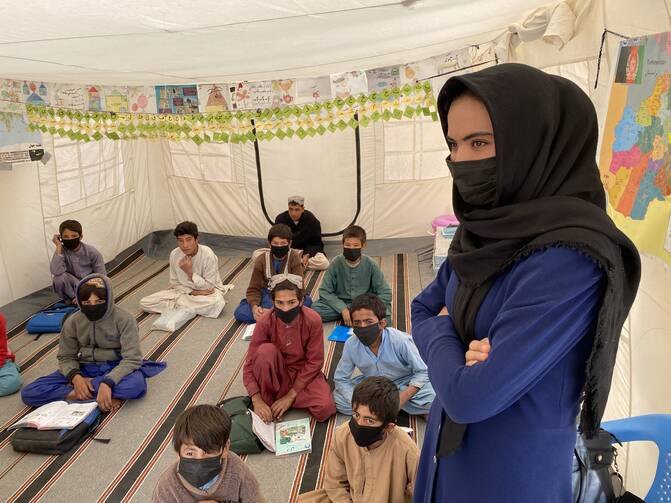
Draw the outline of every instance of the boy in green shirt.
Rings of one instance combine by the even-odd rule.
[[[347,228],[343,233],[343,254],[334,258],[325,275],[319,290],[319,299],[310,306],[321,315],[322,321],[332,321],[341,319],[346,326],[352,326],[349,308],[353,299],[362,294],[371,293],[379,297],[386,306],[387,313],[391,313],[391,303],[392,293],[378,265],[369,257],[361,253],[366,244],[366,233],[362,227],[354,225]]]

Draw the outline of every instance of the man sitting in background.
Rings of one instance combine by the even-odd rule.
[[[217,318],[225,306],[224,294],[227,290],[222,283],[219,271],[218,259],[212,249],[205,245],[199,244],[198,237],[198,229],[195,223],[186,221],[177,225],[174,231],[178,246],[170,253],[170,289],[162,290],[141,299],[140,304],[143,310],[148,312],[161,313],[169,310],[184,309],[190,309],[205,317]]]
[[[93,273],[106,274],[106,270],[102,254],[94,247],[80,241],[83,237],[82,226],[77,220],[64,220],[59,227],[59,234],[53,235],[52,240],[56,247],[50,266],[50,270],[53,277],[53,287],[56,294],[65,302],[75,304],[75,290],[81,279]]]
[[[275,223],[288,225],[292,232],[292,245],[294,249],[302,251],[303,264],[306,269],[324,270],[328,268],[329,262],[324,253],[324,245],[321,236],[321,226],[320,222],[313,213],[304,209],[304,197],[300,196],[291,196],[288,200],[288,210],[276,216]]]

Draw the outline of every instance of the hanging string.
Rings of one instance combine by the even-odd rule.
[[[623,39],[632,39],[633,37],[626,36],[610,30],[605,28],[601,37],[601,41],[600,48],[597,61],[597,69],[596,73],[594,89],[597,88],[600,71],[601,63],[607,33],[609,33]]]

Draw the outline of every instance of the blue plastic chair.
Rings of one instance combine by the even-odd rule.
[[[610,421],[602,424],[602,428],[614,435],[621,442],[644,441],[651,441],[655,443],[660,451],[654,480],[645,498],[646,503],[663,503],[671,502],[671,415],[653,414]]]

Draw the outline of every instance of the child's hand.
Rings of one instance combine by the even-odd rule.
[[[449,314],[448,310],[446,306],[443,306],[443,307],[438,314],[438,316],[445,316],[449,315]]]
[[[469,345],[469,350],[465,353],[466,366],[472,366],[480,362],[484,361],[488,358],[491,348],[488,337],[479,341],[472,341]]]
[[[349,310],[348,308],[344,308],[341,313],[343,320],[343,324],[349,327],[353,326],[352,325],[351,315]]]
[[[264,401],[261,397],[258,393],[252,397],[253,409],[256,414],[266,423],[272,422],[273,416],[272,412],[270,408]]]
[[[80,375],[75,375],[72,382],[74,389],[75,400],[89,400],[93,397],[92,392],[93,394],[94,389],[90,378],[86,378]]]
[[[281,398],[277,400],[272,404],[271,409],[273,416],[276,420],[281,421],[285,413],[290,409],[293,404],[295,400],[296,394],[293,390],[289,390],[289,392]]]
[[[98,392],[96,400],[100,409],[104,412],[109,412],[112,408],[112,391],[110,387],[105,383],[101,382],[99,386]]]

